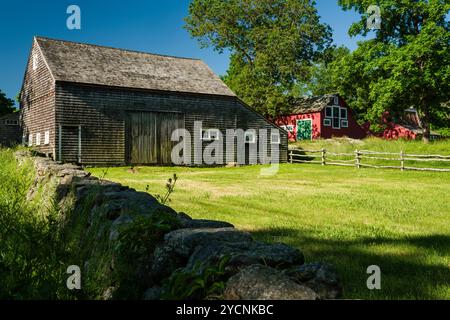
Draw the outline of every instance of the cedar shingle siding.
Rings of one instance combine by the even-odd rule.
[[[201,121],[204,129],[215,128],[220,130],[225,137],[225,129],[279,129],[271,123],[242,103],[226,85],[202,62],[198,60],[171,57],[35,37],[21,94],[21,102],[25,138],[40,132],[43,140],[46,130],[50,133],[49,145],[32,145],[37,149],[62,161],[101,165],[108,164],[125,164],[141,162],[145,164],[170,164],[170,151],[174,143],[170,141],[170,133],[175,128],[186,128],[192,135],[192,141],[200,134],[193,132],[194,121]],[[287,160],[287,134],[281,130],[280,158],[283,163]],[[33,56],[36,52],[40,58],[37,68],[33,70]],[[256,162],[256,159],[247,159],[247,162]],[[190,151],[194,153],[194,142]]]

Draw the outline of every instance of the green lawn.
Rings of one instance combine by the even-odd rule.
[[[279,174],[273,177],[260,177],[260,166],[251,166],[236,168],[201,168],[139,167],[134,174],[127,167],[109,168],[105,179],[110,179],[143,191],[147,185],[151,194],[163,194],[165,181],[174,173],[180,177],[169,205],[194,217],[229,221],[237,227],[251,232],[256,239],[273,242],[284,242],[299,248],[304,252],[307,261],[327,261],[336,265],[344,283],[345,298],[368,299],[450,299],[450,173],[404,172],[393,170],[361,169],[302,164],[292,165],[281,165]],[[369,265],[378,265],[382,272],[382,290],[371,291],[366,288],[366,270]],[[94,175],[103,176],[105,168],[90,168]]]

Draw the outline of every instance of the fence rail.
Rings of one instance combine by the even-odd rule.
[[[314,150],[291,149],[289,152],[289,163],[308,163],[326,165],[331,165],[353,167],[361,168],[363,167],[376,168],[399,169],[402,171],[408,170],[423,171],[450,172],[450,168],[437,168],[406,166],[406,162],[421,162],[428,163],[432,162],[445,163],[450,163],[450,155],[437,155],[415,154],[408,154],[403,152],[397,153],[381,152],[365,150],[356,150],[352,153],[344,153],[328,152],[326,149]],[[392,165],[372,164],[366,162],[368,161],[375,161],[390,161],[399,162],[399,166]]]

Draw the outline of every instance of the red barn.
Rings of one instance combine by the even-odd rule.
[[[366,131],[356,122],[353,112],[339,95],[335,94],[328,94],[328,95],[306,98],[302,98],[295,101],[290,114],[277,118],[275,122],[289,133],[289,141],[308,140],[322,138],[328,139],[334,137],[347,137],[355,139],[361,139],[367,136]]]
[[[399,118],[395,120],[390,116],[388,112],[383,115],[382,120],[386,127],[382,134],[379,136],[387,140],[395,140],[400,139],[413,140],[418,139],[423,137],[423,133],[422,124],[419,116],[417,111],[413,107],[405,110],[403,114]],[[441,138],[439,134],[434,132],[430,132],[430,139],[435,140]]]

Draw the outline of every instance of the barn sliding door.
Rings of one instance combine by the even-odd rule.
[[[132,112],[128,114],[127,127],[127,144],[128,162],[135,164],[171,164],[171,152],[174,144],[171,140],[171,134],[175,129],[184,127],[184,120],[182,114],[174,113],[137,112],[136,112]]]

